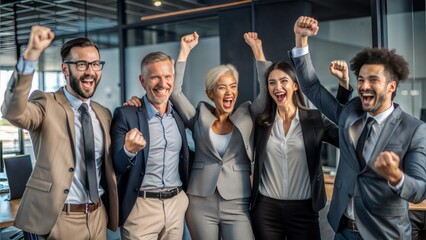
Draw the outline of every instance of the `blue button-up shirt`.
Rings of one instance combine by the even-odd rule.
[[[146,164],[145,176],[141,186],[141,190],[154,190],[169,189],[181,186],[182,184],[179,173],[179,166],[180,152],[182,145],[182,139],[175,119],[172,113],[171,103],[169,102],[167,111],[165,112],[164,116],[161,116],[157,109],[151,104],[145,96],[144,96],[143,100],[146,107],[149,127],[149,139],[145,139],[149,142],[149,152]]]

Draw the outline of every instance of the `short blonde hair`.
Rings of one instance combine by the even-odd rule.
[[[220,65],[215,67],[208,71],[205,82],[206,90],[212,90],[215,86],[220,77],[224,75],[229,74],[233,75],[236,80],[236,81],[238,85],[238,81],[239,75],[237,70],[236,67],[231,64],[223,64],[225,65]]]

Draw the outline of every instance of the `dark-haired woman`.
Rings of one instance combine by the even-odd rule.
[[[272,64],[266,61],[262,50],[261,42],[257,37],[257,33],[246,33],[245,39],[252,49],[257,62],[258,77],[267,84],[267,96],[265,109],[257,116],[256,121],[255,143],[256,149],[252,196],[252,226],[256,239],[280,240],[307,239],[320,239],[318,212],[326,205],[326,195],[320,155],[323,140],[338,147],[338,127],[315,109],[308,109],[305,104],[304,97],[297,82],[295,69],[288,62],[280,62]],[[330,72],[339,78],[340,85],[348,86],[348,72],[347,67],[343,61],[334,61],[330,66]],[[352,93],[339,85],[340,102],[347,102]]]

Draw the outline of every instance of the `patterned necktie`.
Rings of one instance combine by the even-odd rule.
[[[92,123],[90,115],[88,111],[88,106],[86,103],[82,103],[80,107],[79,106],[79,111],[81,115],[81,121],[83,134],[84,146],[84,156],[86,167],[86,187],[89,191],[89,195],[90,199],[93,203],[97,203],[99,197],[98,194],[97,180],[96,167],[95,154],[94,133]]]
[[[373,125],[375,121],[374,118],[370,117],[368,117],[362,132],[358,140],[356,147],[356,151],[358,158],[359,163],[362,170],[366,165],[366,162],[363,156],[363,152],[364,146],[366,141],[370,135],[372,126]]]

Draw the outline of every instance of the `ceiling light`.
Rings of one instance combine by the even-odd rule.
[[[155,0],[154,2],[154,6],[159,7],[163,4],[162,3],[161,0]]]

